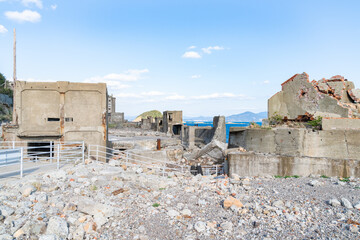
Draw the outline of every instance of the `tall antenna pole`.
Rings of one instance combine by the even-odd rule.
[[[14,60],[13,65],[14,63],[13,69],[14,73],[13,71],[13,83],[15,86],[16,76],[16,30],[14,27],[14,39],[13,54],[13,62]]]

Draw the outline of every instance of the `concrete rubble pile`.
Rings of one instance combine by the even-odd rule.
[[[0,239],[143,239],[251,239],[307,239],[311,238],[338,239],[359,239],[360,205],[359,179],[348,179],[309,177],[299,178],[295,176],[287,178],[276,178],[269,176],[258,178],[240,178],[234,174],[232,178],[204,176],[170,172],[164,177],[158,175],[150,169],[137,167],[114,167],[104,163],[87,161],[87,165],[82,164],[65,167],[61,170],[30,175],[20,180],[2,181],[0,187]]]

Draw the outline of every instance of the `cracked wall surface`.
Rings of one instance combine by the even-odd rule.
[[[360,90],[355,88],[354,84],[338,74],[329,79],[322,79],[318,81],[313,80],[310,83],[308,74],[304,73],[301,74],[296,74],[282,84],[282,90],[271,97],[268,101],[268,116],[270,117],[276,114],[291,119],[295,119],[299,116],[309,114],[314,116],[351,118],[356,117],[360,117]]]

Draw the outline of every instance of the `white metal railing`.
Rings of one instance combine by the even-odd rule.
[[[172,171],[183,172],[189,172],[190,168],[189,166],[161,160],[141,155],[137,154],[130,150],[124,151],[117,150],[103,146],[95,145],[88,145],[88,158],[98,161],[108,162],[112,159],[121,161],[121,164],[128,166],[139,166],[139,165],[148,167],[157,171],[164,175],[168,172]]]
[[[56,165],[56,168],[59,169],[61,165],[80,160],[84,161],[84,156],[85,146],[84,142],[69,142],[49,141],[45,142],[35,141],[4,141],[0,143],[0,170],[9,169],[11,171],[3,172],[5,171],[0,171],[0,176],[13,173],[20,171],[20,176],[22,177],[24,171],[47,166],[52,165]],[[20,152],[20,158],[16,159],[11,162],[6,160],[1,161],[1,156],[5,154],[10,151]],[[20,165],[12,169],[9,168],[14,165]]]
[[[56,165],[57,170],[63,165],[72,162],[78,161],[85,162],[85,152],[86,150],[84,142],[69,142],[49,141],[45,142],[27,141],[4,141],[0,143],[0,177],[5,174],[20,172],[20,176],[23,177],[23,173],[25,170],[29,170],[46,166],[51,166]],[[169,172],[190,172],[190,166],[168,161],[161,160],[146,156],[141,155],[132,150],[122,151],[98,145],[88,145],[87,150],[87,158],[103,162],[108,162],[111,160],[119,160],[122,165],[131,166],[144,166],[151,169],[164,176]],[[212,175],[221,173],[222,165],[215,165],[213,166],[202,166],[202,171],[204,175]],[[7,153],[11,153],[18,154],[12,161],[9,156],[8,160],[2,160]],[[18,165],[18,167],[6,172],[1,171],[2,170],[14,165]]]

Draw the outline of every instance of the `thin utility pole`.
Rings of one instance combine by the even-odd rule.
[[[13,65],[14,63],[13,70],[13,103],[12,120],[12,124],[18,125],[16,124],[18,123],[17,121],[15,104],[16,88],[16,54],[16,30],[14,27],[14,38],[13,55]]]
[[[16,76],[16,30],[14,27],[14,42],[13,46],[14,44],[13,49],[13,65],[14,63],[13,69],[14,73],[13,71],[13,83],[15,86]]]

